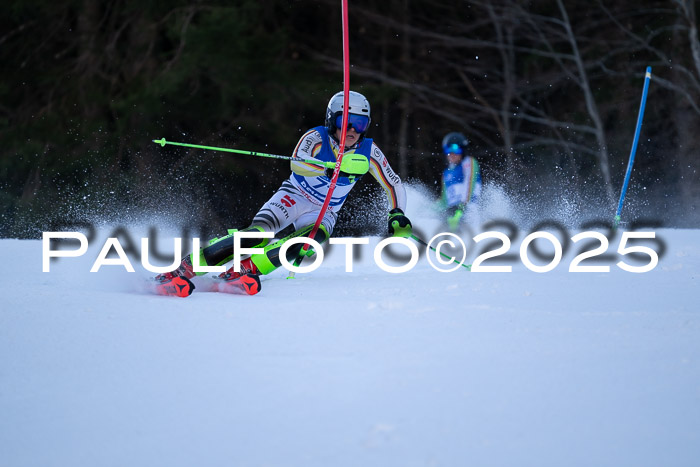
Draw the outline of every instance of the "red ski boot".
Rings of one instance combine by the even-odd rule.
[[[154,279],[155,283],[155,292],[161,295],[175,295],[181,297],[186,297],[192,294],[195,286],[189,279],[196,276],[189,255],[182,260],[179,267],[173,271],[157,275]]]
[[[251,258],[246,259],[241,261],[240,264],[240,272],[235,272],[233,267],[230,268],[225,272],[219,275],[219,279],[220,278],[226,281],[230,281],[238,278],[246,274],[250,274],[259,275],[258,269],[253,262]]]
[[[172,279],[164,282],[158,283],[157,282],[154,288],[156,293],[160,295],[187,297],[192,294],[192,293],[195,288],[194,284],[187,278],[183,276],[176,276]]]
[[[169,281],[177,277],[183,277],[189,280],[197,274],[193,270],[193,268],[189,254],[181,262],[180,266],[173,271],[157,275],[155,278],[156,281],[161,283]]]
[[[261,282],[259,276],[259,271],[250,258],[240,262],[240,272],[234,272],[233,267],[218,276],[217,285],[217,291],[226,293],[256,295],[261,289]]]
[[[254,295],[261,291],[261,282],[258,275],[248,273],[231,280],[226,280],[219,278],[215,281],[215,291],[232,294],[241,295],[247,294],[248,295]]]

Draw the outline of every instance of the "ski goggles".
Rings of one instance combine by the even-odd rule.
[[[451,144],[443,146],[443,151],[445,155],[452,153],[460,155],[464,154],[463,153],[462,147],[458,144]]]
[[[348,114],[348,121],[347,130],[354,128],[357,133],[364,133],[368,129],[369,123],[369,117],[361,115],[352,114]],[[342,114],[336,115],[335,124],[336,128],[342,128]]]

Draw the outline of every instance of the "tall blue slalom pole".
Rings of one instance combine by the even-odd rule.
[[[646,102],[651,75],[651,67],[647,66],[642,96],[637,122],[634,138],[631,150],[627,169],[613,225],[613,229],[617,229],[620,222],[622,209],[626,193],[630,180],[637,148],[639,140]]]

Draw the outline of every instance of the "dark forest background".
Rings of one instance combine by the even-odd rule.
[[[30,237],[74,223],[163,215],[213,231],[244,225],[290,172],[286,161],[159,146],[151,142],[157,138],[289,155],[304,130],[322,123],[328,98],[342,88],[341,1],[303,0],[174,1],[154,0],[4,0],[0,5],[0,236]],[[449,131],[462,131],[471,139],[470,152],[481,161],[484,181],[539,207],[565,196],[614,214],[631,147],[646,66],[653,68],[646,113],[628,199],[630,215],[652,218],[671,226],[700,226],[698,156],[700,145],[700,48],[696,1],[580,0],[518,1],[350,0],[351,88],[365,94],[372,104],[373,125],[370,132],[403,179],[423,183],[436,194],[442,160],[439,140]],[[374,183],[364,183],[354,194],[351,209],[380,194]]]

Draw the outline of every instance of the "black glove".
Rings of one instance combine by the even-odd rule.
[[[391,236],[404,237],[404,238],[412,236],[412,226],[410,221],[404,214],[400,208],[396,208],[389,211],[388,226],[388,231]]]
[[[326,168],[325,171],[325,176],[330,179],[332,179],[334,171],[334,168]],[[342,171],[341,172],[339,175],[339,177],[343,176]]]
[[[324,174],[327,178],[332,179],[334,170],[334,168],[326,168]],[[346,173],[341,170],[339,174],[339,178],[341,177],[345,177],[353,179],[356,177],[355,175]]]

